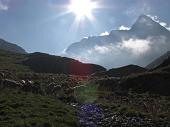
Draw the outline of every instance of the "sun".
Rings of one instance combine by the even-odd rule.
[[[96,6],[95,2],[93,2],[90,0],[71,0],[70,3],[69,7],[68,7],[70,12],[74,13],[76,16],[76,17],[80,19],[86,17],[90,18],[92,16],[92,12],[94,8],[95,10]]]

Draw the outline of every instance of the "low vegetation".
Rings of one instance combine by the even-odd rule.
[[[144,125],[150,124],[150,126],[170,126],[170,88],[169,84],[170,80],[170,75],[167,70],[169,65],[154,71],[144,72],[121,77],[113,77],[105,75],[80,76],[62,74],[46,73],[45,72],[37,73],[27,66],[22,65],[22,61],[27,59],[26,55],[16,54],[3,51],[0,51],[0,123],[0,127],[24,127],[22,126],[31,127],[76,127],[80,126],[81,120],[90,119],[93,117],[89,116],[81,117],[79,108],[82,104],[83,110],[81,110],[83,114],[90,114],[83,112],[90,107],[95,108],[91,110],[97,114],[98,108],[101,109],[100,114],[104,116],[100,122],[96,116],[95,118],[97,123],[101,122],[101,127],[106,127],[112,125],[116,119],[120,119],[118,122],[129,126],[128,122],[132,122],[134,126],[137,126],[137,122],[133,122],[133,120],[140,120],[140,122],[144,121]],[[122,123],[122,121],[126,121],[126,123]]]
[[[10,126],[17,127],[21,127],[25,126],[30,127],[56,127],[54,126],[64,127],[68,126],[70,127],[74,127],[78,126],[78,122],[75,109],[68,105],[52,97],[48,96],[44,96],[25,92],[16,90],[8,89],[4,89],[0,91],[0,126],[5,127],[12,127]]]

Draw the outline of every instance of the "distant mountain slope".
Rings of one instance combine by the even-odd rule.
[[[29,54],[26,60],[23,61],[23,64],[30,67],[30,68],[36,72],[41,73],[54,73],[63,74],[80,75],[89,75],[96,72],[104,71],[107,70],[103,67],[98,65],[92,64],[85,64],[73,59],[68,58],[64,57],[50,55],[42,53],[32,53],[34,54]]]
[[[118,68],[111,69],[105,72],[103,72],[95,74],[95,76],[103,76],[116,77],[120,77],[127,76],[133,74],[142,73],[146,71],[147,71],[147,69],[140,67],[136,65],[129,65],[127,66],[126,66]]]
[[[163,52],[170,50],[170,33],[167,29],[156,22],[149,17],[145,15],[141,15],[137,20],[132,26],[130,30],[112,30],[109,35],[101,36],[93,36],[86,38],[84,38],[78,42],[72,44],[66,49],[66,53],[67,53],[69,57],[76,58],[82,58],[86,62],[95,63],[103,66],[109,68],[113,68],[122,66],[126,65],[133,64],[141,66],[145,66],[157,57],[163,54]],[[158,47],[162,47],[161,49]]]
[[[148,65],[147,64],[146,68],[151,69],[153,69],[157,67],[161,64],[167,59],[170,57],[170,51],[167,52],[167,53],[158,58]]]
[[[17,53],[26,54],[26,51],[22,48],[19,46],[15,44],[10,43],[2,39],[0,39],[0,49],[12,52]]]
[[[158,94],[163,95],[170,96],[170,59],[168,59],[158,68],[159,70],[154,70],[151,72],[147,72],[134,75],[129,75],[125,77],[119,78],[110,78],[112,77],[106,78],[98,78],[96,82],[99,84],[99,89],[101,90],[105,90],[110,91],[121,94],[125,94],[131,90],[132,92],[141,93],[147,93]]]
[[[98,85],[99,83],[99,89],[102,90],[104,89],[105,90],[117,92],[120,94],[126,94],[130,90],[134,92],[141,93],[148,93],[164,95],[169,96],[170,94],[170,57],[166,59],[160,64],[160,65],[150,71],[143,71],[146,73],[141,73],[134,75],[130,75],[120,78],[113,78],[109,77],[105,78],[105,77],[100,79],[99,77],[97,80]],[[131,66],[133,67],[131,68],[139,68],[137,67]],[[122,72],[122,74],[126,73],[126,71]]]
[[[20,72],[24,73],[25,72],[27,73],[31,71],[28,67],[24,66],[21,64],[20,64],[25,58],[27,54],[16,53],[8,51],[2,50],[0,48],[0,71],[3,70],[9,72],[7,71],[16,72]]]
[[[160,65],[153,69],[158,70],[159,70],[167,72],[170,72],[170,57],[169,57],[163,61]]]

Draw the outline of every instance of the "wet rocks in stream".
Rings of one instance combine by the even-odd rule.
[[[104,116],[103,113],[102,109],[94,104],[84,104],[80,106],[78,110],[79,110],[78,115],[80,120],[80,124],[85,127],[97,127],[102,124],[101,123],[101,122]]]
[[[150,119],[140,116],[128,116],[117,113],[112,113],[107,109],[103,109],[98,106],[99,105],[91,104],[83,104],[78,106],[78,113],[79,121],[82,127],[155,127],[160,126],[156,123],[155,123]]]

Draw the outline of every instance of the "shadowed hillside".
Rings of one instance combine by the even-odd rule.
[[[153,69],[157,67],[161,64],[167,59],[170,57],[170,51],[166,53],[165,54],[158,58],[148,65],[147,64],[146,68],[151,69]]]
[[[120,86],[122,91],[125,90],[130,90],[130,89],[134,91],[139,93],[143,93],[148,92],[153,94],[168,95],[169,97],[170,93],[170,83],[169,85],[170,79],[170,74],[168,73],[156,73],[152,72],[154,73],[148,73],[132,77],[130,77],[126,79],[126,78],[123,80],[122,81],[119,85]]]
[[[29,55],[28,55],[27,59],[23,61],[23,64],[30,67],[30,68],[36,72],[41,73],[54,73],[63,74],[80,75],[88,75],[92,74],[96,72],[105,71],[106,69],[101,66],[93,64],[85,64],[73,59],[64,57],[48,55],[49,54],[39,53],[34,53]]]
[[[129,75],[122,78],[104,78],[98,79],[97,83],[101,85],[99,85],[100,90],[105,89],[105,90],[117,92],[118,91],[124,93],[128,93],[130,89],[131,90],[134,92],[140,93],[144,93],[148,92],[152,94],[168,95],[169,97],[170,93],[170,83],[169,85],[170,79],[170,75],[169,71],[170,65],[170,59],[167,59],[163,61],[163,63],[153,70],[149,72],[143,70],[143,73],[137,74]],[[126,72],[122,72],[122,74],[126,74]],[[132,72],[130,73],[134,72],[132,70],[128,73]],[[134,71],[135,73],[135,70]]]
[[[163,61],[160,65],[155,68],[156,69],[163,69],[163,71],[167,71],[170,72],[167,70],[170,66],[170,57],[169,57]]]
[[[103,76],[116,77],[120,77],[127,76],[133,74],[141,73],[147,71],[147,69],[140,67],[136,65],[129,65],[127,66],[126,66],[118,68],[114,68],[109,70],[105,72],[102,72],[94,74],[96,76]]]
[[[22,54],[14,53],[0,50],[0,119],[0,126],[5,127],[17,126],[19,127],[26,126],[33,127],[37,126],[48,127],[56,126],[67,127],[74,127],[83,126],[88,127],[88,125],[97,125],[102,127],[125,125],[125,127],[130,127],[135,126],[139,127],[143,125],[151,127],[169,125],[169,103],[167,103],[169,98],[165,98],[164,95],[169,96],[170,91],[169,84],[170,74],[161,70],[156,70],[156,72],[147,72],[145,69],[135,65],[131,65],[120,68],[107,71],[102,67],[94,64],[83,64],[73,59],[45,54],[44,53]],[[108,76],[104,75],[96,76],[95,74],[87,76],[79,76],[82,75],[91,74],[92,71],[96,72],[109,73]],[[163,68],[169,66],[168,63],[162,66]],[[152,94],[158,94],[151,98]],[[155,102],[159,99],[159,105]],[[160,110],[155,111],[155,107]],[[76,76],[71,74],[79,74]],[[148,95],[144,93],[150,93]],[[94,70],[91,71],[92,67]]]

